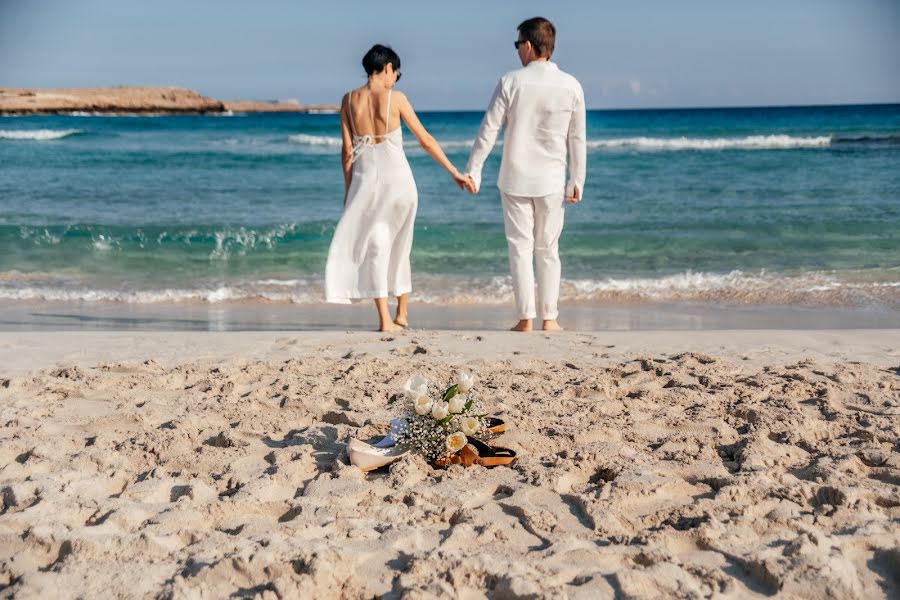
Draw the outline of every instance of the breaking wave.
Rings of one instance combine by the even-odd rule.
[[[890,280],[871,281],[824,272],[812,272],[791,276],[765,272],[749,273],[736,270],[726,273],[687,272],[663,277],[628,278],[564,279],[561,285],[561,300],[565,302],[610,303],[651,302],[701,302],[717,304],[771,305],[865,306],[876,305],[900,309],[900,281]],[[33,300],[55,301],[118,302],[137,304],[168,302],[194,302],[209,303],[255,301],[301,304],[317,304],[325,301],[321,277],[194,282],[189,285],[143,289],[93,286],[87,281],[66,277],[31,275],[14,272],[0,273],[0,299],[24,301]],[[416,289],[411,296],[417,302],[440,305],[505,304],[513,301],[513,288],[509,276],[477,277],[456,277],[422,274],[415,278]]]
[[[828,147],[832,142],[831,136],[797,137],[786,135],[758,135],[752,136],[729,138],[691,138],[685,137],[671,138],[633,137],[628,138],[588,140],[587,144],[589,148],[615,149],[619,148],[656,151],[741,149],[747,150],[762,149],[783,149]]]
[[[807,148],[824,148],[832,145],[836,140],[831,136],[815,136],[801,137],[786,135],[757,135],[744,137],[724,138],[691,138],[687,137],[671,138],[641,137],[591,139],[587,141],[587,148],[595,150],[679,151],[684,150],[726,150],[730,149],[751,150],[761,150]],[[331,147],[338,148],[341,144],[341,137],[303,134],[289,135],[290,142],[306,146]],[[439,143],[445,148],[472,148],[475,139],[443,141]],[[417,147],[415,140],[404,143],[408,147]],[[847,142],[860,143],[859,139],[848,138]]]
[[[84,131],[80,129],[66,129],[62,130],[42,129],[37,130],[0,130],[0,139],[15,140],[29,140],[40,141],[55,140],[78,134]]]

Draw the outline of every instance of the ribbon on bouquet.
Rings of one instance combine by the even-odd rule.
[[[400,419],[395,418],[390,421],[390,429],[387,435],[373,446],[378,447],[390,447],[396,445],[398,439],[400,435],[400,428],[402,423]]]

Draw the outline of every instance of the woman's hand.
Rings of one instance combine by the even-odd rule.
[[[470,177],[459,172],[459,171],[455,169],[450,173],[454,180],[461,190],[467,191],[473,194],[476,192],[474,183]]]
[[[449,160],[438,142],[427,131],[421,123],[405,95],[401,92],[397,92],[394,96],[398,101],[401,119],[415,136],[426,153],[450,173],[454,180],[461,189],[470,191],[472,193],[476,192],[474,181],[457,170]]]

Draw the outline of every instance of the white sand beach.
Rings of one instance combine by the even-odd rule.
[[[900,330],[791,331],[756,330],[531,334],[414,331],[390,336],[375,333],[33,332],[0,334],[0,597],[55,597],[476,598],[615,598],[704,597],[889,598],[900,592]],[[353,436],[367,441],[382,435],[398,409],[397,391],[414,372],[444,382],[460,367],[472,371],[487,407],[510,425],[493,443],[515,449],[520,457],[512,467],[435,470],[417,457],[405,457],[385,471],[365,475],[348,463],[344,444]]]

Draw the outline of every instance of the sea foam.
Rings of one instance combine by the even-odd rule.
[[[293,135],[290,135],[288,139],[292,142],[298,144],[312,146],[340,146],[342,142],[341,138],[330,136],[322,136],[306,134],[297,134]]]
[[[686,137],[672,138],[637,137],[611,139],[601,139],[589,140],[586,145],[590,148],[616,149],[621,148],[654,151],[700,150],[713,150],[736,149],[752,150],[757,149],[783,149],[828,147],[832,141],[831,136],[798,137],[786,135],[754,135],[754,136],[723,138],[690,138]]]
[[[80,129],[68,129],[62,130],[40,129],[38,130],[0,130],[0,139],[17,140],[27,140],[42,141],[59,139],[84,132]]]
[[[780,134],[776,135],[756,135],[741,137],[703,138],[699,137],[693,138],[685,137],[671,138],[641,137],[589,139],[586,146],[592,150],[678,151],[689,150],[726,150],[730,149],[749,150],[793,149],[798,148],[822,148],[830,146],[833,142],[832,136],[794,136]],[[306,146],[337,147],[342,144],[341,138],[333,136],[323,136],[304,134],[289,135],[290,142]],[[465,140],[440,141],[443,148],[471,148],[474,144],[474,138]],[[408,148],[418,148],[417,141],[407,141],[404,145]],[[502,141],[498,141],[497,145],[502,145]]]
[[[631,278],[564,279],[561,283],[561,301],[603,304],[609,303],[695,301],[715,304],[853,306],[898,306],[899,280],[866,281],[829,272],[808,272],[791,276],[763,271],[754,273],[736,270],[727,273],[685,272],[661,277]],[[86,280],[70,277],[41,277],[13,272],[0,273],[0,299],[24,301],[34,300],[55,301],[116,302],[135,304],[178,302],[194,302],[209,303],[258,301],[299,304],[316,304],[324,302],[324,283],[320,277],[195,282],[184,286],[136,289],[131,287],[94,287]],[[417,303],[442,305],[494,305],[512,303],[513,287],[509,276],[476,277],[451,277],[420,273],[412,297]]]

